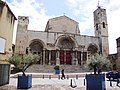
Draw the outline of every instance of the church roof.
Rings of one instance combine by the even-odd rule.
[[[102,8],[99,6],[98,7],[94,12],[95,13],[97,11],[106,11],[106,9]]]
[[[120,37],[119,37],[115,40],[120,40]]]
[[[75,23],[79,23],[78,22],[72,19],[65,15],[64,15],[62,16],[61,16],[49,19],[50,20],[56,20],[65,18],[66,19],[70,20]]]
[[[120,47],[120,38],[119,36],[116,40],[117,44],[117,47]]]
[[[13,13],[10,8],[6,2],[0,0],[0,5],[6,6],[15,19],[16,21],[17,19]]]
[[[60,24],[63,25],[60,23],[66,24],[64,23],[70,22],[74,24],[72,25],[76,25],[80,24],[76,21],[72,19],[65,15],[61,16],[49,19],[46,25],[45,31],[47,31],[51,30],[51,22],[55,22]],[[54,28],[54,25],[53,26]],[[61,27],[62,27],[62,26],[61,25]]]

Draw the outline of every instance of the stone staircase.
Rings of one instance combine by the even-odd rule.
[[[37,73],[53,73],[54,71],[54,65],[44,65],[37,64],[30,66],[26,71],[26,72]],[[76,73],[85,72],[85,70],[81,67],[83,66],[75,65],[60,65],[61,70],[63,68],[65,71],[65,73]]]

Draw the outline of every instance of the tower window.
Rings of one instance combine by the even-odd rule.
[[[103,28],[105,28],[105,22],[101,23],[103,24]]]
[[[96,30],[98,30],[98,24],[96,24]]]

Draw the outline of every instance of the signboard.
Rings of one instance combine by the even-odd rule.
[[[5,44],[6,40],[5,39],[0,37],[0,53],[5,53]]]

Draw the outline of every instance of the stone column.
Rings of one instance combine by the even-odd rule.
[[[64,50],[64,64],[66,64],[66,50]]]
[[[72,61],[72,65],[74,65],[74,54],[72,50],[71,52],[72,60],[71,58]]]
[[[81,57],[80,58],[80,65],[82,65],[82,51],[80,54]]]
[[[86,63],[88,60],[88,52],[86,50],[87,56],[86,54],[87,58]]]
[[[57,56],[56,61],[56,65],[60,65],[59,53],[59,50],[57,50],[57,54],[56,52]]]
[[[75,50],[75,62],[76,60],[75,64],[78,65],[77,53]]]
[[[73,55],[73,65],[77,65],[78,63],[77,64],[76,52],[74,50]]]
[[[47,64],[51,65],[51,51],[49,49],[49,63]]]
[[[83,52],[81,52],[81,65],[83,65]]]
[[[45,49],[43,49],[43,65],[45,65]]]

